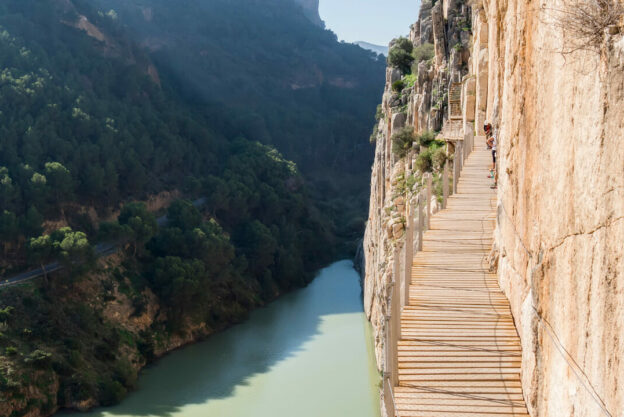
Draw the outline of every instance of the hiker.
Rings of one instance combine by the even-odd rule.
[[[486,141],[488,151],[489,149],[490,151],[491,147],[489,144],[489,139],[492,137],[493,133],[492,124],[485,120],[483,128],[484,130]]]
[[[497,186],[496,160],[497,152],[497,139],[495,134],[492,134],[487,140],[488,148],[492,150],[492,160],[493,160],[489,176],[487,177],[494,179],[494,185],[490,188],[496,188]]]

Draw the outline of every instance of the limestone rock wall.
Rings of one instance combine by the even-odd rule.
[[[446,108],[434,105],[450,82],[463,81],[463,128],[481,127],[486,119],[493,124],[499,140],[499,165],[498,214],[492,265],[497,265],[500,284],[510,301],[523,349],[522,383],[529,410],[533,417],[563,417],[624,416],[624,214],[624,17],[604,30],[599,43],[578,49],[583,41],[562,18],[578,4],[572,0],[556,0],[542,4],[529,0],[474,0],[469,7],[457,1],[423,2],[417,23],[412,26],[410,37],[415,45],[432,42],[436,52],[432,64],[420,63],[416,83],[408,94],[394,94],[389,86],[401,75],[389,68],[371,183],[371,209],[364,244],[365,269],[364,280],[365,309],[375,328],[378,364],[383,350],[383,317],[386,313],[387,285],[391,277],[393,247],[400,241],[400,227],[394,228],[396,179],[410,164],[396,159],[391,152],[391,134],[405,123],[419,130],[439,129],[448,115]],[[398,114],[407,105],[406,115]]]
[[[374,165],[372,169],[370,211],[363,244],[363,282],[365,311],[374,328],[377,365],[382,369],[383,336],[388,294],[388,284],[392,279],[393,256],[395,248],[402,245],[406,211],[418,188],[418,183],[406,191],[406,178],[420,175],[414,164],[414,160],[420,149],[416,145],[405,157],[399,158],[392,150],[392,135],[405,126],[413,126],[416,133],[428,130],[439,131],[448,112],[447,104],[449,84],[453,81],[460,81],[468,71],[469,46],[470,36],[466,26],[470,20],[470,6],[454,1],[438,1],[432,4],[431,0],[423,0],[418,21],[412,25],[409,37],[416,48],[431,43],[435,52],[433,56],[414,65],[415,82],[400,92],[393,91],[392,84],[403,76],[397,68],[388,67],[384,94],[381,109],[382,114],[375,132],[376,149]],[[436,208],[436,201],[433,201],[432,208]]]
[[[624,236],[624,40],[617,27],[608,29],[598,50],[581,50],[565,55],[560,52],[581,41],[561,25],[561,10],[570,10],[572,3],[557,1],[547,7],[525,0],[489,0],[475,6],[477,45],[481,45],[478,57],[473,57],[473,65],[488,65],[477,76],[478,84],[487,79],[487,91],[478,87],[477,104],[479,115],[491,119],[500,132],[497,249],[499,256],[499,281],[510,300],[523,347],[523,388],[531,415],[557,417],[624,416]]]

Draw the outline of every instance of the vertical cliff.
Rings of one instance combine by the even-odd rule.
[[[372,169],[370,210],[364,241],[364,263],[363,279],[365,311],[374,326],[376,354],[380,368],[383,348],[383,322],[392,270],[394,249],[402,244],[407,207],[418,191],[422,182],[422,175],[427,172],[434,172],[434,182],[441,191],[439,171],[446,155],[445,145],[433,139],[441,129],[443,120],[448,116],[448,92],[451,82],[459,82],[468,71],[470,28],[470,7],[458,0],[448,4],[438,1],[424,0],[422,4],[418,20],[411,26],[409,41],[402,39],[391,42],[384,94],[378,114],[378,123],[371,138],[376,142],[375,161]],[[400,48],[408,52],[412,59],[406,59],[411,65],[401,68],[392,60],[393,51]],[[393,143],[393,138],[409,136],[407,145],[401,148]],[[438,201],[437,197],[431,206],[435,211]],[[401,51],[395,51],[398,56]]]
[[[462,131],[479,130],[486,119],[493,123],[498,139],[499,166],[498,211],[492,266],[498,269],[499,282],[509,299],[523,347],[522,376],[527,405],[532,416],[621,416],[624,409],[624,253],[624,139],[624,8],[619,0],[562,0],[540,4],[529,0],[475,0],[469,8],[458,2],[439,0],[433,6],[425,1],[410,36],[416,46],[428,41],[434,43],[435,58],[418,64],[416,84],[407,96],[392,94],[392,86],[401,76],[396,70],[389,68],[371,183],[371,207],[364,248],[365,262],[364,290],[366,310],[377,332],[378,360],[383,346],[382,329],[393,248],[401,234],[392,208],[402,209],[395,197],[400,172],[410,165],[393,155],[390,137],[405,122],[419,130],[448,128],[448,109],[434,104],[453,82],[461,81]],[[405,117],[394,109],[408,105]]]
[[[528,405],[533,416],[621,416],[624,409],[624,248],[624,147],[624,40],[621,33],[621,10],[618,24],[609,25],[607,15],[618,7],[615,1],[565,1],[543,6],[524,0],[483,2],[475,9],[475,18],[483,36],[487,36],[488,73],[480,74],[488,79],[487,115],[500,129],[500,152],[497,243],[500,283],[509,298],[523,345],[523,383]],[[586,28],[597,23],[595,38],[586,38],[580,25]],[[591,17],[585,22],[579,11]]]

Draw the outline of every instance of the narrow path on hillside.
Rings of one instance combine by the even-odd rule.
[[[487,178],[491,157],[490,151],[483,149],[483,141],[477,141],[481,149],[475,149],[466,161],[458,185],[458,193],[449,198],[447,208],[432,217],[430,230],[424,234],[423,250],[414,257],[411,276],[409,305],[404,308],[401,317],[401,339],[398,343],[399,386],[394,389],[397,415],[401,417],[471,417],[482,416],[493,417],[528,416],[522,393],[520,377],[521,349],[508,301],[498,285],[496,274],[490,273],[487,259],[492,243],[496,212],[495,191],[490,188],[493,181]]]
[[[58,271],[64,268],[57,260],[42,267],[31,270],[14,275],[8,278],[0,278],[0,288],[7,287],[27,282],[57,271]],[[107,242],[102,242],[94,245],[94,253],[98,258],[109,256],[117,252],[119,246],[115,243]],[[199,207],[205,204],[207,200],[206,198],[200,198],[193,201],[193,206]],[[164,215],[156,219],[158,226],[163,226],[167,224],[167,216]]]

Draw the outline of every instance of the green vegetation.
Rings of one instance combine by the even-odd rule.
[[[418,141],[421,146],[426,147],[426,149],[422,150],[418,155],[415,162],[416,169],[421,173],[439,171],[442,167],[447,158],[445,148],[444,150],[445,142],[435,139],[436,135],[436,132],[426,131],[418,136]]]
[[[426,43],[417,46],[412,50],[412,55],[414,59],[415,65],[421,62],[430,60],[434,57],[435,53],[434,46],[432,43]]]
[[[405,82],[402,80],[396,80],[392,85],[392,90],[397,93],[400,93],[405,87]]]
[[[399,69],[404,74],[410,73],[412,64],[415,58],[412,56],[413,46],[412,42],[408,39],[403,37],[399,38],[394,40],[388,54],[388,64]]]
[[[18,416],[35,407],[44,410],[92,399],[103,405],[115,403],[134,387],[138,367],[173,345],[172,339],[193,340],[243,319],[248,312],[283,293],[307,284],[317,269],[341,254],[351,253],[364,228],[373,148],[363,146],[383,84],[384,63],[356,46],[338,43],[334,35],[310,24],[290,0],[260,2],[245,0],[240,8],[225,0],[185,2],[183,6],[155,0],[141,2],[153,8],[153,24],[135,4],[119,0],[11,0],[0,3],[0,240],[2,277],[25,268],[59,262],[65,267],[42,280],[0,290],[0,401],[22,399],[38,388],[43,396],[23,404]],[[140,202],[165,191],[182,197],[167,208],[167,221],[161,221]],[[121,323],[109,308],[121,305],[132,310],[132,319],[141,317],[142,328]],[[94,246],[102,242],[119,243],[119,254],[96,262]],[[83,15],[105,35],[101,42],[71,24]],[[156,39],[163,44],[148,50],[140,46]],[[198,208],[189,201],[204,198]]]
[[[427,147],[431,145],[435,140],[437,133],[433,131],[428,130],[423,132],[418,136],[418,142],[421,146],[425,146]]]
[[[94,251],[85,233],[80,231],[74,231],[69,227],[63,227],[51,233],[35,238],[31,238],[27,246],[29,258],[33,260],[33,263],[42,266],[54,260],[58,260],[63,265],[66,275],[72,278],[76,278],[87,271],[92,265],[95,259]]]
[[[414,128],[411,126],[406,126],[394,134],[391,139],[392,141],[392,151],[401,158],[405,157],[414,142],[415,138],[414,133]]]
[[[419,153],[416,159],[415,163],[415,167],[419,172],[423,173],[427,172],[431,172],[433,167],[432,160],[432,155],[430,150],[426,150],[420,153]]]
[[[369,138],[370,143],[375,143],[377,139],[377,137],[379,133],[379,125],[378,123],[374,125],[373,130]]]
[[[380,104],[378,104],[376,109],[375,120],[378,122],[384,117],[382,105]]]
[[[329,216],[337,227],[336,233],[343,238],[353,239],[348,229],[343,229],[352,219],[367,215],[370,185],[368,180],[375,150],[366,144],[377,103],[383,92],[386,59],[352,44],[338,42],[335,34],[311,24],[294,0],[183,0],[183,6],[173,7],[171,1],[143,0],[140,7],[126,0],[92,0],[103,11],[114,9],[120,17],[115,21],[100,19],[141,44],[157,44],[149,57],[158,69],[165,89],[172,88],[186,101],[195,104],[194,108],[206,114],[218,132],[223,133],[229,138],[240,136],[274,146],[288,159],[294,161],[304,176],[313,196],[328,204]],[[146,21],[142,10],[149,4],[153,19]]]
[[[432,161],[434,168],[438,170],[442,170],[444,166],[444,165],[448,160],[448,156],[444,147],[440,147],[440,148],[434,150],[434,151],[432,155]]]
[[[404,76],[403,80],[405,84],[406,87],[409,88],[413,87],[417,81],[418,77],[417,77],[416,73],[412,73],[405,76]]]
[[[334,35],[310,24],[291,1],[281,0],[263,6],[250,1],[247,7],[233,8],[229,2],[220,0],[176,7],[152,0],[153,14],[160,19],[158,26],[146,21],[140,10],[124,1],[101,1],[102,14],[88,2],[75,0],[72,7],[60,8],[57,1],[13,0],[0,4],[0,56],[4,65],[0,78],[0,134],[3,140],[0,156],[0,244],[5,254],[0,271],[8,271],[32,265],[23,243],[43,233],[43,221],[52,220],[86,233],[93,242],[97,225],[87,209],[92,208],[103,219],[128,200],[140,200],[164,190],[180,190],[192,198],[203,196],[206,179],[220,174],[230,154],[229,142],[240,135],[248,140],[271,143],[299,164],[310,194],[325,212],[341,241],[352,251],[356,234],[344,225],[366,213],[368,189],[367,175],[373,156],[372,148],[361,148],[383,84],[383,62],[356,46],[338,43]],[[101,43],[69,25],[81,13],[107,36],[108,42]],[[152,54],[135,46],[156,33],[165,33],[170,42]],[[353,84],[349,87],[320,81],[312,68],[318,68],[325,80],[344,79]],[[146,74],[152,64],[160,73],[160,86]],[[201,24],[202,30],[188,32]],[[292,85],[310,85],[301,89]]]

